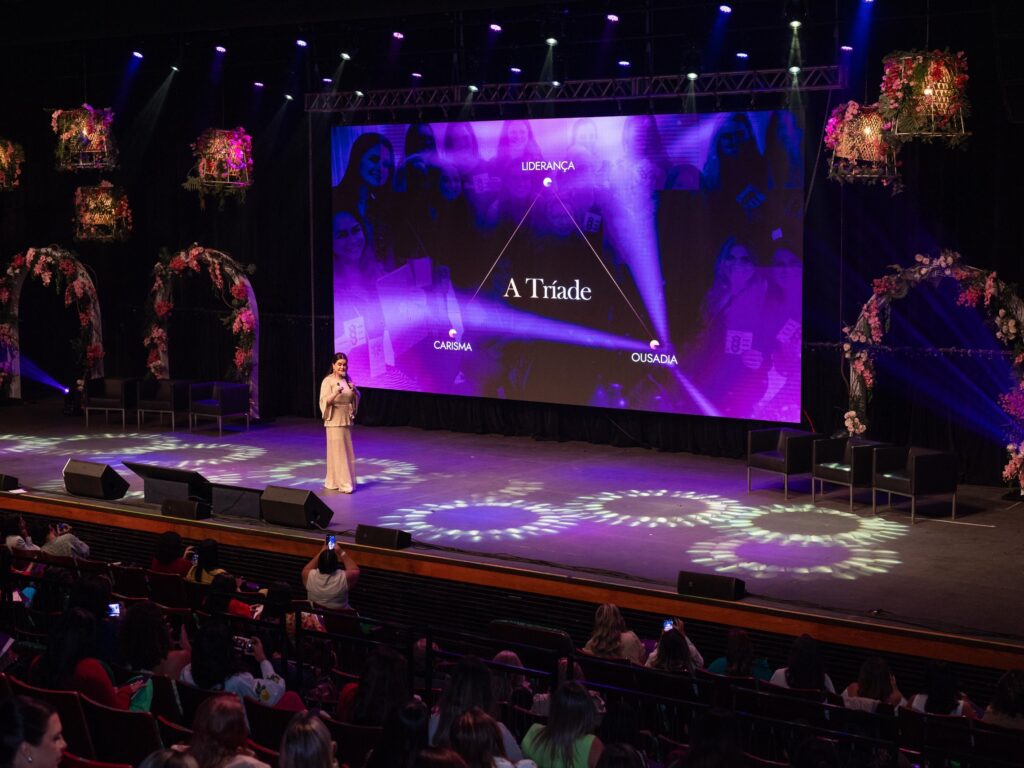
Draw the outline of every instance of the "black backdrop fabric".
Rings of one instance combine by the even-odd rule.
[[[99,182],[99,173],[66,174],[54,170],[49,111],[89,102],[99,107],[116,104],[122,71],[109,63],[85,73],[86,50],[125,48],[125,41],[99,41],[64,51],[45,41],[0,53],[0,136],[22,142],[28,156],[20,190],[0,194],[0,264],[27,247],[55,243],[75,249],[94,272],[103,313],[107,373],[139,376],[145,371],[144,318],[151,268],[161,248],[180,249],[194,242],[224,251],[257,269],[251,278],[259,304],[262,414],[269,420],[282,415],[315,418],[316,382],[327,372],[331,335],[328,116],[303,114],[301,99],[285,103],[268,91],[257,104],[251,88],[211,84],[207,68],[192,67],[175,74],[158,120],[148,121],[147,104],[167,71],[141,73],[117,117],[114,129],[122,150],[120,169],[102,176],[127,187],[134,215],[134,235],[124,244],[73,243],[71,218],[74,186]],[[819,150],[823,124],[833,106],[849,98],[876,100],[882,56],[891,49],[924,46],[924,19],[921,13],[894,14],[874,26],[864,61],[845,91],[804,94],[807,207],[805,230],[803,404],[806,425],[829,434],[841,426],[846,403],[839,346],[842,324],[852,322],[869,294],[871,279],[884,273],[887,264],[907,264],[915,254],[949,246],[962,252],[968,264],[997,272],[1006,282],[1019,282],[1024,268],[1024,218],[1019,213],[1024,172],[1024,132],[1014,105],[1020,103],[1020,82],[1008,75],[1005,30],[1017,19],[1011,2],[947,4],[927,22],[930,46],[967,51],[970,63],[971,139],[963,150],[915,143],[903,149],[904,193],[893,197],[883,187],[841,186],[825,179],[828,150]],[[550,440],[581,440],[723,456],[743,456],[749,422],[393,392],[366,391],[360,418],[367,424],[409,424],[426,428],[527,435]],[[881,387],[869,410],[872,437],[958,451],[968,481],[997,484],[1004,459],[1002,441],[982,435],[941,407],[923,412],[912,390],[889,393]],[[180,187],[193,163],[188,144],[205,128],[244,125],[254,136],[255,182],[244,203],[200,209],[196,196]],[[170,373],[175,376],[222,378],[230,366],[230,346],[221,335],[219,305],[194,284],[176,296]],[[60,341],[63,308],[34,289],[26,291],[23,315],[35,328],[23,331],[23,351],[45,370],[67,376],[70,343]],[[720,99],[720,110],[750,108],[749,97]],[[759,109],[778,105],[774,97],[760,97]],[[555,114],[578,114],[573,105],[560,105]]]

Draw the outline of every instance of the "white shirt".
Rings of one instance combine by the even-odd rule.
[[[345,571],[340,568],[333,573],[328,575],[323,574],[317,569],[312,570],[307,577],[306,586],[308,596],[311,601],[327,608],[338,609],[349,609],[348,597],[349,589]]]

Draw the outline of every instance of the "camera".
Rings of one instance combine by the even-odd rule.
[[[189,555],[189,558],[193,565],[197,565],[199,560],[199,555],[197,551],[193,550]]]
[[[664,620],[663,625],[663,631],[667,632],[673,629],[675,624],[673,619],[669,618]]]
[[[326,546],[329,550],[333,550],[336,545],[336,537],[333,533],[326,536]]]
[[[253,639],[242,636],[234,636],[233,639],[234,645],[234,649],[238,652],[247,654],[251,654],[253,650]]]
[[[116,602],[108,603],[108,609],[107,613],[108,617],[120,617],[121,613],[121,608],[120,603]]]

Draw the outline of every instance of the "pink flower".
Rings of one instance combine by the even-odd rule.
[[[255,316],[251,310],[247,308],[240,311],[236,316],[232,326],[233,333],[237,335],[241,333],[251,333],[254,329],[256,324],[256,320]]]
[[[235,368],[241,371],[251,363],[251,351],[240,348],[235,349],[234,358],[234,362]]]
[[[237,281],[232,284],[230,290],[231,296],[238,301],[245,301],[247,298],[247,289],[245,285],[242,281]]]
[[[92,366],[94,362],[104,357],[105,353],[101,344],[90,344],[86,349],[86,360],[88,365]]]
[[[173,308],[173,303],[168,301],[158,300],[154,303],[154,311],[158,318],[163,318],[171,312]]]

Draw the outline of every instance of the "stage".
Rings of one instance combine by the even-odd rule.
[[[217,437],[215,429],[173,432],[151,420],[141,432],[96,418],[87,432],[82,418],[60,416],[58,400],[0,408],[0,473],[17,477],[27,496],[67,500],[60,472],[68,458],[108,463],[132,484],[126,498],[113,505],[152,512],[142,501],[142,480],[124,467],[123,461],[195,470],[214,482],[257,488],[279,485],[316,491],[334,512],[330,527],[345,541],[359,522],[411,531],[413,550],[464,563],[489,564],[674,594],[679,569],[736,576],[747,581],[746,605],[1024,644],[1017,608],[1024,599],[1024,577],[1018,567],[1024,533],[1021,504],[1002,500],[1003,489],[962,485],[955,523],[946,500],[919,505],[917,525],[910,526],[909,501],[871,515],[870,492],[859,491],[854,512],[848,510],[846,488],[833,488],[814,506],[806,479],[792,481],[790,500],[783,500],[781,477],[754,472],[752,494],[746,494],[744,461],[593,445],[410,429],[355,427],[359,487],[353,495],[323,491],[324,437],[316,420],[286,419]],[[274,526],[228,517],[224,522],[265,532]],[[308,534],[280,527],[281,534]]]

